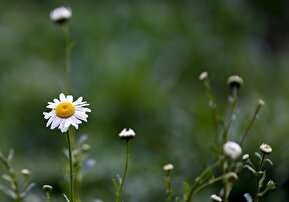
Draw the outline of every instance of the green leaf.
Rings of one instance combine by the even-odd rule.
[[[64,193],[63,195],[67,202],[70,202],[68,198]]]
[[[272,166],[273,166],[273,162],[270,160],[272,159],[266,158],[265,161],[266,162],[270,164]]]
[[[246,165],[242,168],[245,168],[252,172],[255,176],[256,175],[256,171],[250,166],[248,165]]]
[[[12,149],[10,149],[7,159],[8,162],[11,162],[13,160],[14,154],[14,150]]]
[[[264,171],[262,175],[262,177],[259,182],[259,187],[262,188],[263,186],[264,181],[266,177],[266,171]]]
[[[188,198],[189,192],[190,194],[190,189],[191,189],[189,184],[187,182],[183,182],[182,186],[184,195],[184,200],[186,201]]]
[[[255,152],[255,156],[261,161],[262,159],[262,157],[260,153],[259,152]]]
[[[21,195],[19,196],[24,197],[30,192],[32,188],[36,186],[36,184],[34,183],[30,183],[32,184],[29,184],[21,194]]]
[[[118,186],[117,182],[115,178],[112,179],[114,189],[117,193],[118,187]]]
[[[0,191],[1,191],[6,195],[12,198],[12,199],[16,199],[16,193],[15,195],[14,191],[11,190],[2,185],[0,185]]]

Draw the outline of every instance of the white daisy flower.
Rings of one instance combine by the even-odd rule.
[[[122,139],[128,140],[131,139],[136,135],[134,131],[130,128],[127,130],[125,127],[121,132],[120,134],[119,132],[119,137]]]
[[[82,123],[82,121],[83,121],[87,122],[88,114],[87,116],[86,112],[91,112],[90,108],[84,107],[90,105],[85,101],[83,101],[83,97],[79,97],[76,101],[73,102],[73,95],[69,95],[65,96],[62,92],[59,96],[59,99],[54,99],[53,102],[48,102],[47,108],[51,109],[51,111],[49,112],[44,112],[43,114],[45,119],[49,119],[46,125],[48,127],[52,130],[56,128],[60,129],[62,133],[66,132],[70,126],[71,125],[78,129],[78,125]]]
[[[163,166],[163,170],[166,171],[172,171],[174,168],[173,164],[167,164]]]
[[[242,150],[239,144],[235,142],[231,141],[226,142],[223,146],[223,150],[225,155],[229,157],[233,160],[235,160],[241,155],[242,151]]]
[[[56,8],[50,12],[50,19],[54,22],[59,23],[63,23],[70,19],[72,15],[72,12],[70,8],[66,7],[60,7]]]

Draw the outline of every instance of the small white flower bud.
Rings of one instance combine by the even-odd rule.
[[[67,7],[60,7],[56,8],[50,12],[50,19],[54,22],[61,24],[65,23],[65,22],[71,18],[72,14],[71,9]]]
[[[31,175],[31,171],[27,169],[22,169],[21,172],[23,175],[27,177]]]
[[[206,72],[202,72],[199,76],[199,80],[202,81],[208,78],[208,73]]]
[[[272,148],[267,144],[263,143],[260,147],[260,151],[266,154],[270,154],[272,152]]]
[[[87,144],[83,144],[81,147],[81,150],[85,152],[88,152],[91,148],[91,146]]]
[[[242,153],[242,149],[241,149],[240,145],[232,141],[230,141],[226,142],[223,146],[223,148],[224,154],[233,160],[236,160],[241,154]]]
[[[240,88],[243,84],[244,83],[242,78],[240,76],[234,75],[232,76],[230,76],[227,81],[227,84],[231,87],[235,87]]]
[[[53,189],[53,187],[49,185],[43,185],[42,189],[46,192],[51,192]]]
[[[123,129],[119,135],[120,138],[126,140],[133,139],[131,138],[135,137],[136,134],[135,133],[132,129],[129,128],[128,131],[125,127],[125,129]]]
[[[257,104],[258,106],[262,107],[266,104],[265,103],[262,99],[258,99]]]
[[[222,202],[222,201],[221,197],[220,197],[215,194],[214,194],[210,196],[210,199],[214,202]]]
[[[172,171],[174,168],[173,164],[167,164],[163,166],[163,170],[167,172],[170,171]]]
[[[238,175],[236,173],[232,172],[231,172],[227,174],[226,173],[226,177],[229,182],[233,183],[237,181],[238,179]]]
[[[243,161],[247,161],[249,158],[249,154],[244,154],[246,155],[243,155],[242,159]]]

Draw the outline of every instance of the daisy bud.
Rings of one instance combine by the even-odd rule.
[[[262,107],[266,104],[265,103],[262,99],[258,99],[257,104],[258,106]]]
[[[85,152],[88,152],[91,148],[91,146],[87,144],[83,144],[81,147],[81,150]]]
[[[59,7],[57,8],[56,8],[50,12],[50,19],[54,22],[59,24],[63,24],[71,18],[72,14],[71,9],[67,7]]]
[[[267,144],[263,143],[260,147],[260,149],[259,147],[260,151],[264,153],[265,154],[270,154],[272,152],[272,148]]]
[[[237,181],[238,179],[238,177],[236,173],[232,172],[231,172],[227,174],[226,177],[229,182],[233,183]]]
[[[222,201],[221,197],[220,197],[215,194],[214,194],[210,196],[210,199],[214,202],[222,202]]]
[[[128,131],[125,127],[125,129],[123,129],[119,135],[120,138],[125,140],[129,140],[133,138],[136,134],[135,133],[132,129],[129,128]]]
[[[53,189],[53,187],[49,185],[43,185],[42,189],[46,192],[50,193]]]
[[[239,88],[243,85],[243,79],[240,77],[236,75],[232,75],[234,76],[230,76],[227,81],[227,83],[230,87],[234,87]]]
[[[163,170],[166,172],[169,172],[173,170],[174,168],[173,164],[167,164],[163,166]]]
[[[242,159],[243,161],[247,161],[249,158],[249,154],[244,154],[246,155],[243,155]]]
[[[272,180],[268,181],[268,182],[266,186],[272,188],[270,189],[275,189],[276,187],[276,183]]]
[[[30,176],[31,175],[31,171],[27,169],[23,169],[21,170],[21,174],[22,174],[26,177]]]
[[[208,73],[206,72],[202,72],[199,76],[199,80],[202,81],[208,78]]]
[[[223,148],[224,154],[233,160],[235,160],[241,155],[242,151],[242,150],[239,144],[236,143],[231,141],[226,142],[223,146]]]

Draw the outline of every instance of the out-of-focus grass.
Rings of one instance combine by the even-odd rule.
[[[283,201],[287,198],[285,190],[288,185],[288,114],[288,40],[284,39],[284,44],[275,44],[272,27],[277,26],[276,30],[277,36],[286,19],[281,18],[287,7],[277,1],[275,5],[261,5],[257,2],[235,1],[222,1],[218,2],[206,1],[134,1],[133,3],[112,1],[98,2],[92,0],[83,2],[63,2],[73,9],[73,17],[69,24],[75,45],[72,51],[72,86],[75,97],[84,96],[91,105],[92,112],[88,123],[82,125],[77,133],[88,135],[92,150],[92,155],[97,161],[96,166],[84,181],[83,195],[85,202],[98,197],[112,202],[113,191],[111,178],[121,171],[124,148],[117,135],[125,127],[132,127],[138,136],[133,140],[131,162],[126,189],[128,201],[161,201],[164,196],[162,185],[162,165],[168,162],[175,164],[175,181],[179,195],[181,191],[181,180],[191,179],[212,160],[209,147],[213,142],[213,125],[204,90],[198,79],[198,75],[204,70],[208,70],[221,114],[226,112],[228,90],[225,81],[230,74],[238,74],[244,78],[245,84],[241,91],[240,110],[230,137],[235,140],[242,134],[249,117],[253,112],[256,100],[261,97],[267,104],[245,142],[244,151],[253,153],[262,142],[268,142],[273,148],[272,158],[275,164],[272,174],[279,188],[267,197],[267,201]],[[45,183],[50,183],[56,187],[56,193],[64,193],[64,182],[62,171],[64,158],[61,151],[67,141],[59,132],[46,129],[42,114],[47,102],[62,92],[63,65],[63,40],[61,29],[49,21],[49,11],[61,3],[57,1],[41,2],[29,0],[23,1],[2,2],[0,9],[0,115],[0,149],[7,152],[10,147],[15,148],[17,157],[15,164],[18,168],[26,167],[31,169],[39,188]],[[248,175],[244,172],[237,190],[233,190],[234,196],[247,191],[246,180]],[[274,12],[277,6],[281,9],[279,14]],[[208,197],[208,192],[204,192],[201,197]],[[280,24],[274,23],[275,18],[279,19]],[[41,190],[34,189],[36,195]]]

